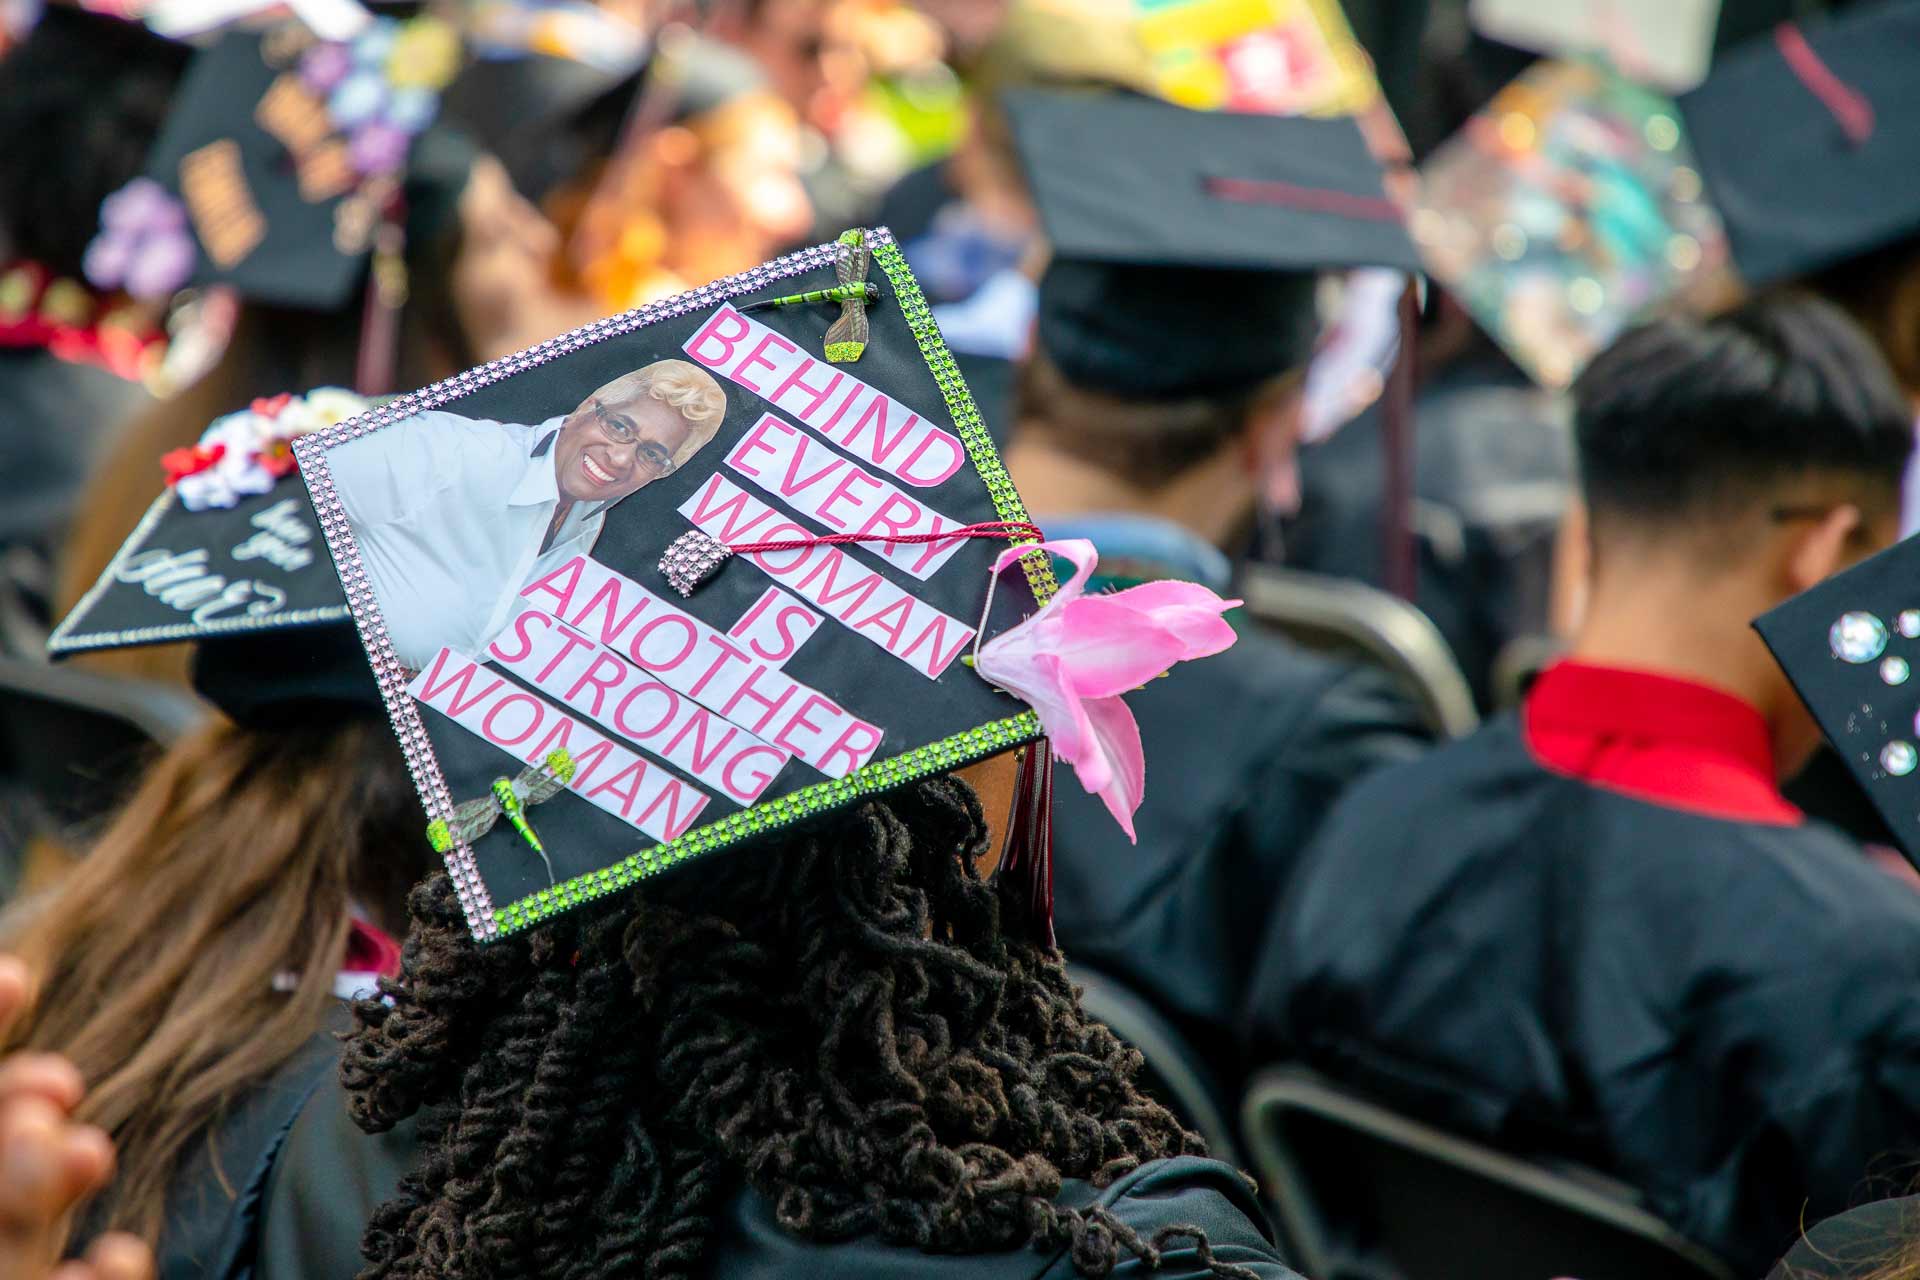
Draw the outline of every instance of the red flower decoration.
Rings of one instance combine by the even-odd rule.
[[[277,438],[271,441],[254,456],[262,469],[277,480],[295,471],[296,463],[291,447],[291,441],[286,438]]]
[[[213,466],[224,456],[226,448],[223,444],[207,445],[197,444],[170,451],[162,455],[161,462],[167,476],[167,482],[171,487],[184,477],[196,474]]]
[[[252,412],[270,420],[276,418],[293,399],[292,393],[284,392],[269,398],[255,398],[249,406]]]

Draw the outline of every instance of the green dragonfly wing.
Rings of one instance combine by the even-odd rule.
[[[463,803],[455,808],[449,822],[449,831],[458,843],[470,844],[491,830],[501,815],[500,805],[490,796]]]
[[[529,771],[533,776],[523,773],[516,781],[516,792],[522,796],[524,804],[532,805],[542,803],[556,795],[566,787],[565,781],[536,768]]]
[[[868,272],[870,258],[864,237],[858,230],[849,230],[838,239],[844,251],[836,259],[836,275],[839,285],[849,285],[864,282]]]

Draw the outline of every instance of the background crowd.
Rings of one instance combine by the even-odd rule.
[[[1797,669],[1753,623],[1866,562],[1920,576],[1912,468],[1920,398],[1920,0],[1005,0],[466,0],[380,7],[382,71],[301,61],[362,167],[360,238],[262,197],[253,269],[206,277],[222,248],[149,191],[155,149],[277,108],[253,84],[202,73],[224,39],[340,19],[333,6],[0,0],[0,1013],[0,1278],[190,1276],[1305,1275],[1311,1277],[1920,1277],[1920,885],[1908,660],[1920,614],[1821,613],[1820,660],[1876,673],[1872,703],[1824,703],[1830,668]],[[1053,948],[998,888],[994,780],[935,778],[640,905],[481,947],[470,939],[350,625],[47,654],[168,485],[227,483],[207,428],[229,414],[311,413],[313,426],[852,228],[890,228],[1037,526],[1098,547],[1100,589],[1182,578],[1240,599],[1232,649],[1130,693],[1150,771],[1132,842],[1065,776],[1053,797]]]

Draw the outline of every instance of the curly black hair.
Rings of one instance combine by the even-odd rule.
[[[1168,1239],[1201,1235],[1182,1227],[1145,1239],[1102,1209],[1072,1210],[1055,1203],[1064,1178],[1105,1185],[1151,1158],[1203,1152],[1202,1142],[1135,1086],[1141,1057],[1083,1012],[1056,952],[1026,941],[1025,905],[976,873],[988,837],[979,801],[962,781],[939,776],[585,912],[483,947],[472,942],[448,879],[438,875],[416,889],[402,977],[360,1004],[341,1070],[355,1121],[372,1132],[417,1115],[421,1160],[365,1229],[363,1280],[545,1276],[678,1278],[700,1274],[718,1213],[743,1182],[768,1199],[784,1229],[819,1242],[865,1236],[942,1253],[1065,1248],[1081,1273],[1103,1276],[1126,1254],[1156,1265]],[[1247,1269],[1211,1261],[1215,1275],[1248,1278]]]

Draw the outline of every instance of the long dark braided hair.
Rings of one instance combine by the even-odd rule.
[[[448,879],[438,875],[416,889],[402,978],[360,1005],[342,1069],[355,1121],[374,1132],[417,1114],[420,1161],[366,1228],[361,1279],[640,1276],[660,1280],[701,1275],[717,1215],[743,1182],[767,1199],[784,1229],[817,1242],[865,1236],[942,1253],[1065,1247],[1081,1273],[1103,1276],[1124,1255],[1156,1264],[1170,1237],[1193,1238],[1221,1277],[1252,1273],[1211,1259],[1199,1232],[1179,1227],[1147,1240],[1101,1209],[1071,1210],[1054,1203],[1065,1177],[1105,1185],[1151,1158],[1203,1152],[1202,1143],[1134,1085],[1141,1058],[1083,1012],[1055,952],[1024,942],[1024,905],[975,872],[988,838],[978,798],[962,781],[941,776],[638,890],[628,898],[483,947],[471,941]]]

